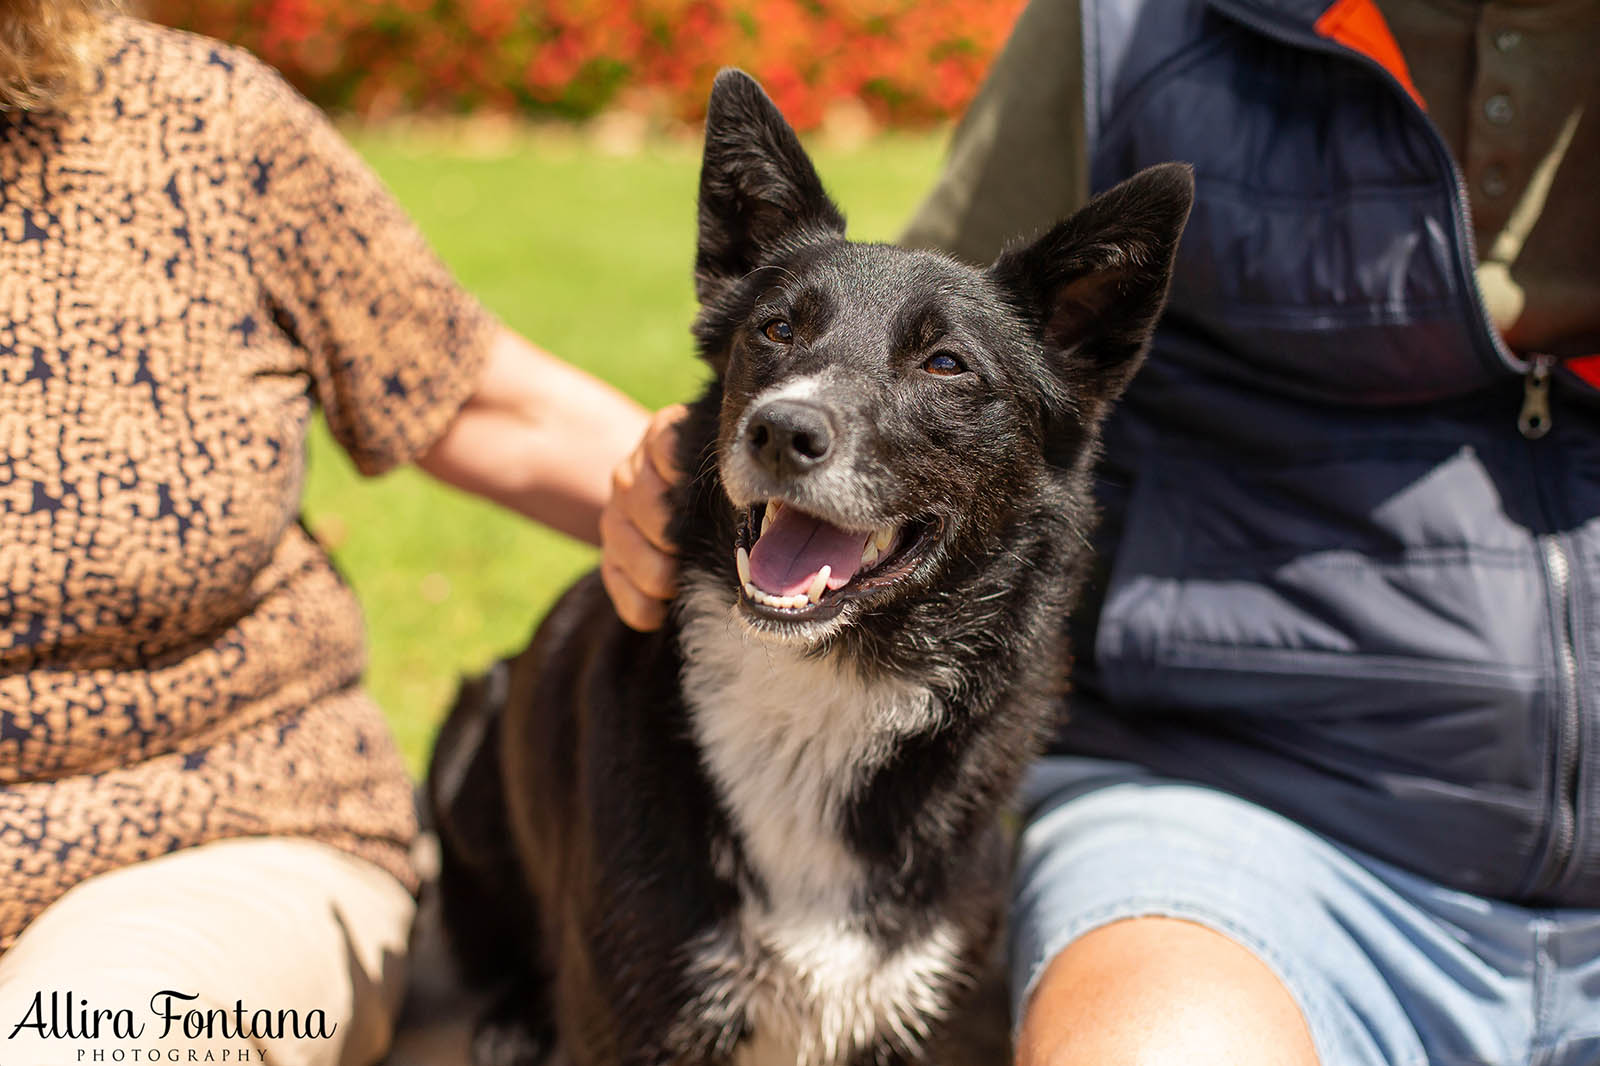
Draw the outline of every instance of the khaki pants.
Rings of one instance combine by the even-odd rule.
[[[410,894],[388,873],[326,845],[299,839],[245,838],[196,847],[90,879],[71,890],[30,925],[0,960],[0,1066],[86,1066],[167,1063],[255,1063],[270,1066],[371,1066],[387,1050],[404,988],[404,962],[414,905]]]

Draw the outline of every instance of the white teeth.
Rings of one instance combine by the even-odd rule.
[[[815,601],[819,602],[831,572],[831,567],[825,566],[814,578],[807,591],[789,596],[773,596],[759,589],[748,579],[742,582],[743,591],[750,600],[771,607],[789,609],[803,608]]]
[[[773,596],[766,593],[757,588],[752,584],[748,584],[744,586],[745,595],[753,601],[770,607],[790,609],[805,607],[810,601],[805,593],[790,596]]]
[[[880,555],[880,552],[874,540],[870,538],[864,548],[861,558],[861,563],[863,567],[868,567],[875,563]]]
[[[895,528],[883,528],[876,531],[874,535],[874,541],[879,554],[883,553],[893,541],[897,531]]]
[[[760,536],[764,536],[768,530],[780,505],[777,500],[769,502],[764,512],[760,534]]]
[[[742,546],[737,548],[736,555],[736,568],[741,585],[747,586],[751,585],[751,578],[750,561],[748,551]]]
[[[808,600],[819,602],[827,586],[827,582],[831,574],[831,566],[825,565],[815,576],[806,593]]]

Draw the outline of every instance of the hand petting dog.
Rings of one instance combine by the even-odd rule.
[[[638,446],[612,473],[612,494],[599,520],[602,555],[601,580],[621,619],[633,629],[647,633],[664,624],[669,603],[677,590],[677,558],[667,530],[671,517],[668,492],[682,477],[675,460],[679,426],[689,409],[681,403],[657,411]]]

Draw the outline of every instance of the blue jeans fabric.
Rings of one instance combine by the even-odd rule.
[[[1009,951],[1016,1018],[1047,963],[1074,939],[1111,921],[1138,916],[1167,916],[1199,922],[1250,950],[1278,975],[1302,1008],[1324,1066],[1574,1066],[1600,1063],[1600,910],[1531,909],[1448,889],[1330,841],[1262,807],[1218,790],[1163,778],[1126,763],[1052,756],[1034,768],[1024,787],[1024,820],[1014,885]]]

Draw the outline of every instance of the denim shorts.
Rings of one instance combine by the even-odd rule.
[[[1573,1066],[1600,1063],[1600,910],[1535,910],[1451,890],[1330,841],[1262,807],[1218,790],[1167,779],[1122,762],[1060,757],[1041,761],[1026,781],[1010,936],[1012,987],[1017,1018],[1045,965],[1078,936],[1121,918],[1163,916],[1195,921],[1247,948],[1275,972],[1303,1010],[1323,1066]]]

